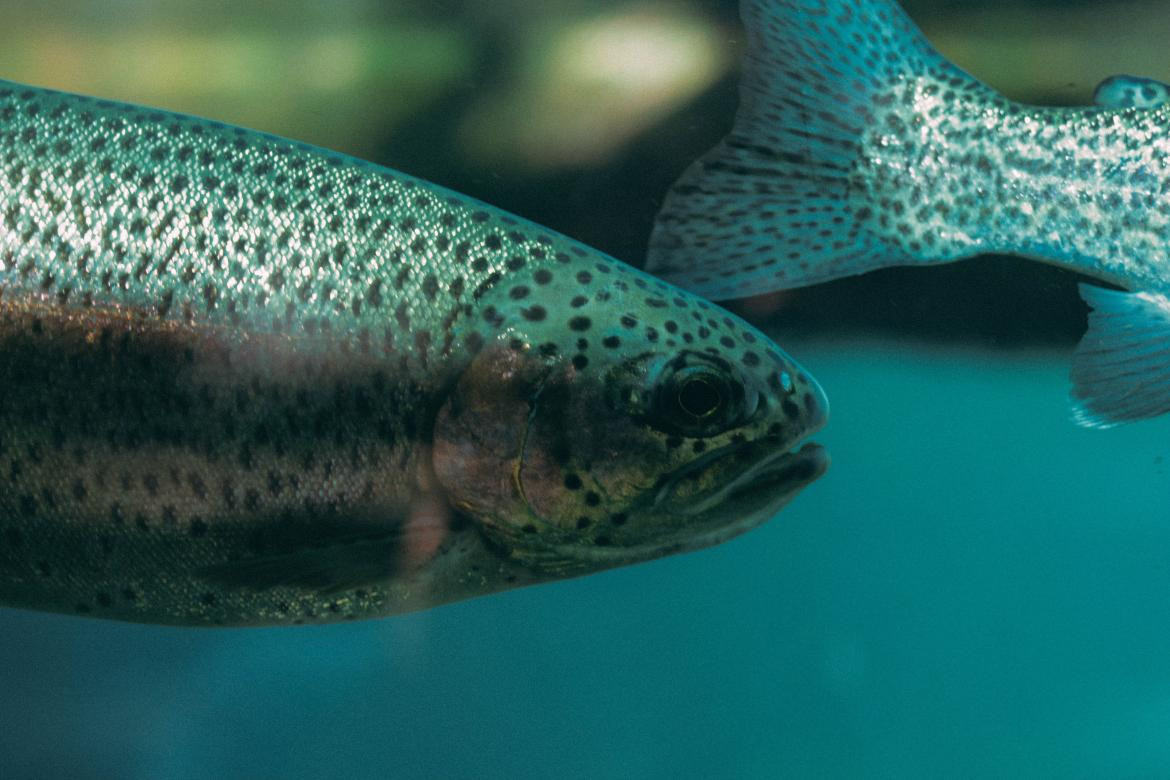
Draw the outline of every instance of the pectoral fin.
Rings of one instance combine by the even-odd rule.
[[[1147,109],[1161,107],[1170,101],[1170,85],[1152,79],[1127,75],[1116,75],[1106,79],[1099,84],[1094,93],[1094,103],[1102,107],[1119,109],[1130,108],[1140,108]]]
[[[1081,295],[1091,308],[1088,332],[1077,347],[1071,372],[1071,394],[1076,422],[1086,427],[1107,428],[1119,424],[1153,417],[1170,411],[1170,298],[1160,294],[1123,292],[1082,284]]]
[[[272,523],[258,525],[262,529],[257,554],[202,569],[201,575],[210,582],[223,586],[259,591],[280,587],[291,587],[315,591],[323,595],[332,595],[382,582],[415,571],[434,556],[449,533],[452,516],[446,504],[437,498],[426,496],[416,501],[402,519],[397,521],[360,522],[338,516],[327,522],[291,523],[283,518],[273,518]]]
[[[399,534],[385,536],[332,541],[324,546],[312,546],[242,559],[206,568],[201,573],[209,581],[225,587],[262,591],[280,587],[293,587],[331,595],[389,579],[394,575],[401,559]]]

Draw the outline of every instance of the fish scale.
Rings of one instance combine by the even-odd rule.
[[[764,520],[826,467],[819,449],[784,453],[824,420],[824,397],[814,380],[759,332],[721,309],[555,233],[427,182],[325,150],[199,118],[0,82],[0,493],[0,603],[130,620],[202,625],[320,622],[391,614],[713,544]],[[720,424],[694,422],[695,410],[729,416]]]

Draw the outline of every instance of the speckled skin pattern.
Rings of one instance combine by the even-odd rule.
[[[970,80],[939,73],[899,82],[876,107],[851,176],[850,196],[854,215],[862,225],[906,256],[941,261],[987,252],[1017,253],[1046,259],[1130,286],[1164,290],[1170,240],[1170,204],[1165,195],[1170,186],[1170,113],[1165,110],[1036,108],[1013,103]]]
[[[712,544],[763,521],[825,469],[819,448],[786,452],[825,420],[825,399],[813,380],[755,329],[716,307],[545,229],[427,183],[351,158],[211,121],[0,82],[0,477],[0,603],[113,618],[195,625],[281,624],[362,618],[396,613]]]
[[[1015,253],[1063,265],[1133,288],[1165,290],[1170,240],[1170,108],[1121,108],[1130,97],[1138,106],[1156,104],[1158,88],[1130,78],[1104,83],[1102,108],[1036,108],[1008,101],[940,57],[893,0],[743,0],[741,8],[748,39],[739,112],[730,136],[685,172],[664,203],[653,234],[647,270],[714,299],[809,285],[885,266],[945,262],[985,252]]]

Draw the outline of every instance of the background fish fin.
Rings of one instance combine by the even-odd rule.
[[[1095,88],[1093,102],[1102,107],[1119,109],[1128,108],[1157,108],[1170,102],[1170,85],[1148,78],[1126,75],[1115,75],[1104,80]]]
[[[1119,424],[1153,417],[1170,411],[1170,298],[1158,294],[1121,292],[1081,283],[1079,292],[1092,309],[1088,331],[1076,349],[1071,374],[1071,396],[1076,421],[1085,427],[1107,428]]]
[[[930,70],[971,79],[938,55],[899,6],[889,0],[742,0],[741,11],[747,35],[739,109],[729,136],[688,168],[666,197],[651,237],[646,270],[710,298],[724,299],[807,285],[891,265],[917,262],[863,227],[865,205],[849,201],[849,178],[865,129],[872,120],[872,108],[898,79]]]

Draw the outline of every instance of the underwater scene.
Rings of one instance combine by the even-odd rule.
[[[0,712],[0,778],[703,778],[1170,777],[1170,764],[1170,296],[1170,57],[1163,42],[1170,6],[1157,0],[410,0],[0,3]]]

